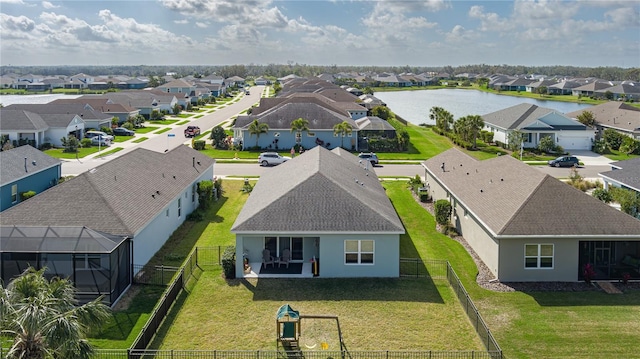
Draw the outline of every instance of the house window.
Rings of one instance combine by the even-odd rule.
[[[525,268],[540,269],[553,269],[554,245],[552,244],[525,244]]]
[[[17,203],[18,199],[18,191],[17,184],[15,184],[11,186],[11,203]]]
[[[181,198],[178,198],[178,217],[182,216],[181,215]]]
[[[531,133],[527,133],[527,138],[526,142],[531,143],[532,141],[532,135]]]
[[[192,202],[195,202],[196,186],[196,184],[193,184],[192,187]]]
[[[169,218],[170,213],[169,209],[167,209],[165,214],[167,218],[168,216]]]
[[[374,240],[345,240],[345,264],[374,264]]]

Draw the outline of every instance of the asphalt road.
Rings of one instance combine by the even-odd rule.
[[[217,110],[200,118],[161,134],[151,134],[151,133],[139,135],[141,137],[147,137],[149,139],[138,144],[128,141],[124,143],[117,143],[112,146],[123,147],[124,149],[116,153],[107,156],[90,158],[70,161],[65,161],[62,166],[62,176],[76,175],[89,170],[105,162],[118,157],[129,152],[138,147],[144,148],[162,153],[166,150],[171,149],[190,141],[184,137],[184,129],[190,125],[195,125],[200,127],[204,131],[225,122],[231,118],[255,104],[259,103],[264,87],[265,86],[255,86],[251,88],[250,95],[245,95],[239,101]],[[171,138],[169,134],[175,135]]]
[[[226,176],[241,177],[245,176],[252,177],[259,176],[266,171],[273,169],[275,167],[262,167],[257,163],[217,163],[214,168],[214,172],[218,176],[228,177]],[[425,176],[424,168],[419,164],[383,164],[375,167],[374,169],[378,177],[391,177],[393,176],[412,177],[416,175]],[[597,165],[589,165],[578,168],[578,173],[585,178],[599,178],[598,173],[611,170],[611,166]],[[556,178],[568,178],[571,170],[567,168],[558,168],[546,166],[532,166],[535,168]]]

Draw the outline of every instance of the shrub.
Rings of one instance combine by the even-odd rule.
[[[622,143],[624,135],[620,134],[620,133],[613,129],[609,128],[610,129],[606,129],[603,133],[603,138],[606,143],[608,147],[614,150],[618,150],[620,147]]]
[[[598,188],[600,189],[595,189],[592,194],[593,197],[605,203],[609,203],[613,201],[613,197],[610,192],[604,189]]]
[[[222,179],[220,178],[216,178],[218,179],[214,179],[213,186],[214,184],[216,200],[220,198],[222,195],[223,191],[222,184]]]
[[[214,189],[213,181],[209,180],[204,180],[199,182],[197,187],[199,203],[199,209],[205,210],[209,208],[211,204],[213,195],[213,187]]]
[[[204,216],[202,212],[198,209],[196,209],[188,215],[187,214],[186,220],[188,221],[199,222],[203,220],[204,218]]]
[[[448,225],[452,211],[452,207],[448,200],[442,199],[435,202],[434,208],[436,220],[437,223],[444,226]]]
[[[92,146],[92,142],[90,138],[83,138],[80,143],[82,148],[88,148]]]
[[[227,246],[225,250],[222,255],[222,266],[225,279],[231,279],[235,278],[235,246]]]
[[[596,273],[595,269],[593,267],[590,263],[588,263],[584,266],[583,271],[583,275],[584,281],[588,284],[590,284],[593,279],[595,279]]]
[[[36,192],[32,190],[30,191],[28,191],[20,193],[21,201],[24,201],[36,195]]]
[[[193,142],[193,148],[196,150],[204,150],[205,148],[205,144],[206,144],[204,140],[196,140],[194,141]]]

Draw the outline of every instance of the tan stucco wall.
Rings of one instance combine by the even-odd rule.
[[[560,239],[540,239],[533,238],[529,239],[502,239],[500,242],[500,266],[499,277],[502,282],[515,281],[552,281],[573,282],[578,281],[578,270],[579,272],[578,255],[579,251],[577,239],[566,238]],[[554,252],[553,269],[525,269],[525,244],[554,244]]]

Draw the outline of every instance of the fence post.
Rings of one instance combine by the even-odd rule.
[[[198,248],[197,246],[195,249],[196,265],[200,264],[199,263],[199,261],[198,254],[199,256]]]

